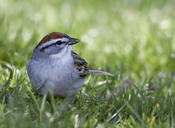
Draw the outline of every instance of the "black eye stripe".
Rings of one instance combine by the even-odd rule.
[[[48,46],[43,47],[39,50],[41,51],[45,51],[43,50],[45,49],[51,46],[52,45],[48,45]]]
[[[56,44],[57,44],[57,42],[52,44],[51,44],[41,48],[40,50],[42,51],[47,48]]]
[[[56,44],[59,45],[63,44],[64,43],[66,42],[63,42],[59,40],[60,41],[58,41],[54,43],[41,48],[40,50],[42,51],[47,48]]]

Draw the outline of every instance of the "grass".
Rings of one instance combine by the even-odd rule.
[[[72,1],[68,0],[60,1],[52,0],[48,1],[44,0],[40,1],[30,0],[26,1],[14,0],[0,0],[0,82],[0,127],[4,128],[8,127],[13,128],[20,127],[24,128],[31,127],[76,127],[74,128],[84,127],[88,128],[95,127],[99,128],[108,127],[119,127],[123,128],[128,127],[134,128],[147,127],[157,128],[158,127],[175,127],[175,45],[175,27],[174,0],[161,0],[157,1],[145,0],[120,0],[116,1],[110,0],[92,0],[84,1],[78,0]],[[52,31],[58,31],[66,33],[71,36],[81,39],[81,43],[74,46],[74,50],[80,55],[88,61],[90,67],[98,68],[113,73],[115,77],[111,77],[92,75],[88,76],[86,83],[82,90],[72,97],[62,98],[50,96],[41,96],[34,91],[27,75],[26,66],[34,48],[43,36]]]

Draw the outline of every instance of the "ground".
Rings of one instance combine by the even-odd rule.
[[[124,128],[157,127],[175,127],[175,31],[175,0],[141,0],[90,0],[86,1],[78,0],[73,1],[69,0],[60,1],[54,0],[29,0],[25,1],[15,0],[0,0],[0,82],[0,127],[20,128],[37,127],[73,127],[77,128],[82,127],[90,128],[119,127]],[[47,96],[43,96],[34,91],[27,75],[26,66],[34,48],[44,35],[54,31],[58,31],[80,39],[82,42],[74,46],[73,50],[88,62],[90,67],[101,69],[113,73],[113,77],[94,75],[87,76],[86,84],[81,91],[73,96],[65,98],[53,97],[53,95]]]

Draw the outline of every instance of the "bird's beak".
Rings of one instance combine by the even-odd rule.
[[[80,40],[75,38],[70,37],[69,40],[68,45],[72,45],[77,43],[81,41]]]

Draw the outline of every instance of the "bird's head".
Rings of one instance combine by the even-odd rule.
[[[46,55],[56,54],[60,52],[66,48],[70,47],[74,44],[78,43],[79,41],[79,39],[73,38],[65,34],[58,32],[54,32],[50,33],[44,37],[42,39],[36,47],[35,50],[37,51],[37,55],[39,51],[41,55],[42,54],[48,54]]]

